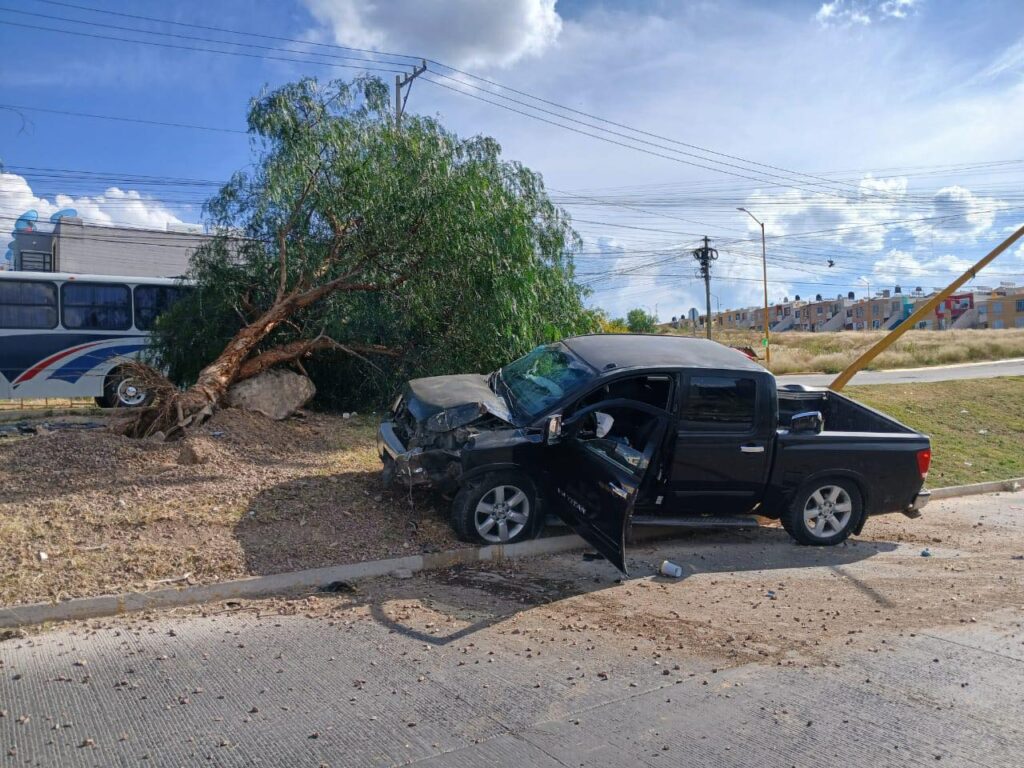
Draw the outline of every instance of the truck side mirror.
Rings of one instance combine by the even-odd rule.
[[[554,444],[559,442],[562,434],[562,417],[560,413],[549,417],[545,429],[545,442],[548,444]]]
[[[824,420],[821,411],[810,411],[796,414],[791,418],[790,425],[790,431],[796,433],[811,433],[818,434],[822,432],[824,427]]]

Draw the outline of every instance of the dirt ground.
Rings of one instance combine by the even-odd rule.
[[[353,594],[313,596],[297,600],[254,601],[242,609],[264,614],[297,614],[340,621],[377,621],[437,645],[473,634],[482,647],[535,655],[593,646],[620,648],[623,658],[660,660],[671,670],[671,660],[702,656],[727,668],[752,661],[830,665],[837,646],[863,647],[872,652],[886,651],[886,636],[910,634],[933,627],[966,625],[1024,605],[1024,493],[956,499],[932,504],[921,519],[910,520],[899,514],[871,519],[860,537],[833,549],[797,546],[779,527],[744,531],[707,531],[631,548],[630,579],[621,579],[607,562],[586,560],[577,553],[446,570],[409,580],[381,579],[358,585]],[[662,578],[656,571],[663,557],[684,565],[683,579]]]
[[[223,410],[185,442],[193,455],[182,459],[183,444],[163,444],[127,439],[101,427],[96,416],[51,420],[66,427],[29,435],[5,431],[0,448],[0,604],[62,599],[178,583],[197,583],[417,553],[458,546],[435,500],[421,494],[411,497],[386,493],[380,485],[380,463],[374,448],[374,416],[342,417],[314,414],[280,423],[234,410]]]
[[[719,670],[754,662],[788,665],[832,666],[839,647],[881,654],[893,638],[986,620],[1019,622],[1019,609],[1024,603],[1024,492],[960,498],[931,504],[917,521],[898,514],[871,519],[861,536],[835,548],[800,547],[776,526],[744,531],[698,531],[629,548],[630,578],[622,578],[607,562],[571,553],[428,572],[409,579],[383,578],[361,582],[340,593],[196,606],[119,619],[68,624],[93,630],[123,626],[143,628],[151,622],[238,613],[269,620],[276,616],[299,616],[345,627],[372,622],[431,646],[454,647],[470,660],[514,656],[524,663],[554,654],[577,665],[575,674],[601,675],[600,662],[589,658],[588,649],[618,656],[620,664],[657,664],[672,676],[687,659],[702,658]],[[657,574],[663,558],[683,565],[683,579],[669,579]]]

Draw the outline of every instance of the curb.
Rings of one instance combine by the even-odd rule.
[[[587,543],[576,534],[531,540],[516,544],[469,547],[427,554],[341,565],[202,585],[72,599],[59,603],[39,603],[16,606],[0,607],[0,630],[52,622],[120,615],[127,613],[234,599],[255,599],[318,589],[337,581],[348,582],[402,572],[403,575],[479,562],[499,562],[503,560],[560,553],[588,547]],[[1015,479],[933,489],[931,501],[994,492],[1019,490],[1024,484],[1024,477]],[[633,532],[633,541],[639,541],[677,533],[686,529],[653,527]]]
[[[119,615],[126,613],[232,599],[266,597],[320,588],[337,581],[352,581],[397,573],[407,574],[479,562],[494,562],[522,557],[559,553],[589,546],[577,535],[562,535],[507,545],[495,545],[476,548],[470,547],[399,558],[371,561],[200,585],[72,599],[58,603],[41,603],[0,607],[0,628],[12,628],[49,622]]]
[[[938,500],[964,496],[982,494],[994,492],[1011,492],[1019,490],[1024,486],[1024,477],[998,481],[992,481],[981,483],[940,488],[932,490],[931,500]]]

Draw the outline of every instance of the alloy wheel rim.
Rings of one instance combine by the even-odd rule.
[[[840,486],[826,485],[816,490],[808,497],[803,513],[806,529],[816,538],[827,538],[835,535],[846,529],[852,517],[853,507],[852,501],[847,491]]]
[[[516,486],[504,484],[492,488],[482,496],[475,509],[474,520],[477,533],[486,541],[493,543],[504,543],[520,534],[528,524],[530,512],[530,504],[527,494]]]

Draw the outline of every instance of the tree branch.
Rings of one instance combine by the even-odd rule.
[[[322,166],[323,162],[321,158],[309,176],[298,199],[293,207],[286,223],[278,232],[279,262],[279,282],[275,302],[279,302],[284,297],[287,286],[287,238],[295,228],[303,206],[311,193]]]
[[[401,355],[401,351],[377,345],[342,344],[327,336],[321,335],[314,339],[291,342],[265,351],[246,361],[240,368],[235,382],[253,377],[272,367],[299,359],[317,350],[336,349],[359,358],[371,365],[375,365],[363,355],[374,354],[396,358]]]

